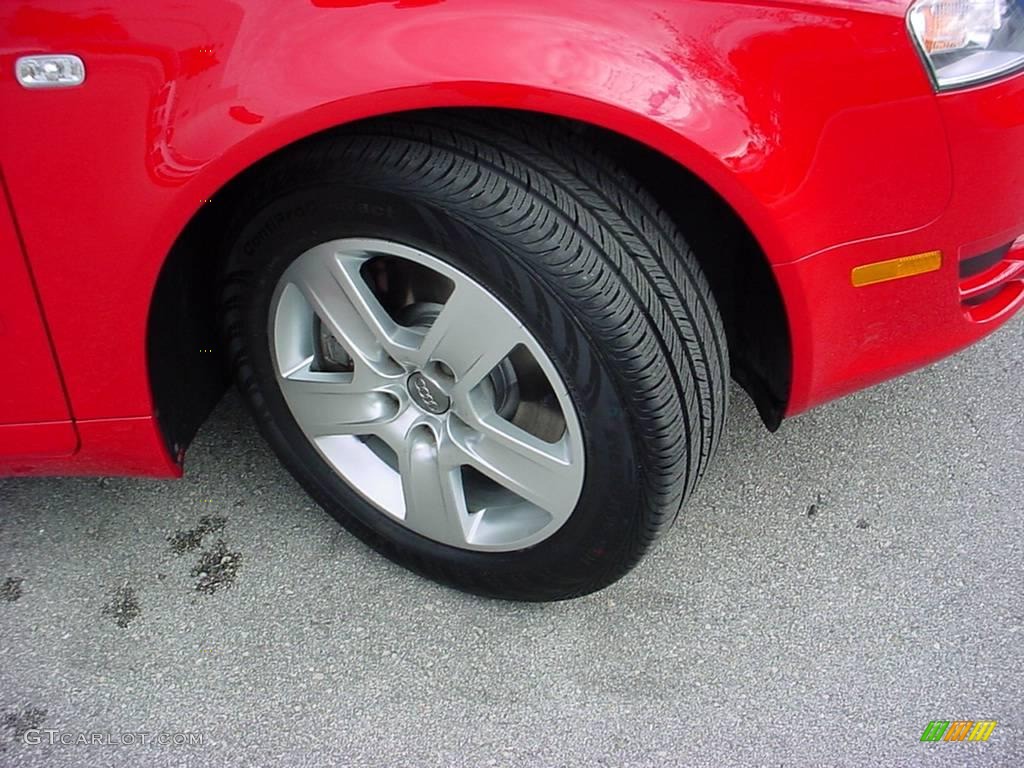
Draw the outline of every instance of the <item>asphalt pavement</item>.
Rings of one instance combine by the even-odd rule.
[[[599,594],[563,604],[525,605],[475,598],[422,580],[372,553],[308,500],[263,444],[234,393],[227,396],[196,439],[182,481],[122,479],[0,479],[0,765],[7,766],[559,766],[1024,766],[1024,316],[979,345],[945,362],[803,415],[770,436],[738,390],[717,462],[673,531],[632,575]],[[988,743],[919,741],[932,720],[996,720]]]

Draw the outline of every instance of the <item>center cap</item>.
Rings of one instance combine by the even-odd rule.
[[[441,388],[432,382],[419,371],[411,375],[406,383],[411,398],[422,410],[437,415],[445,413],[450,408],[450,399]]]

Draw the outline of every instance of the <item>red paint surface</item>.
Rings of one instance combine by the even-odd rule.
[[[1002,324],[1024,305],[1024,272],[1013,272],[1012,263],[1023,257],[1019,249],[1009,255],[1001,267],[1010,276],[1004,301],[996,300],[974,313],[961,306],[960,260],[984,253],[1024,236],[1024,75],[993,84],[936,97],[948,142],[954,182],[949,203],[937,219],[911,231],[839,247],[775,269],[787,301],[794,352],[794,382],[789,409],[790,414],[932,362],[974,342]],[[859,264],[934,250],[943,251],[945,261],[939,272],[862,288],[851,288],[849,271]],[[882,203],[897,205],[900,201],[884,197]]]
[[[68,408],[32,281],[11,211],[2,176],[0,176],[0,357],[3,374],[0,378],[0,426],[36,422],[62,422],[64,427],[47,430],[47,434],[61,438],[59,442],[66,443],[69,439],[73,450],[75,439],[74,428],[70,425]],[[9,438],[0,438],[0,455],[18,450],[18,445]]]
[[[963,248],[1024,232],[1021,78],[936,98],[906,33],[904,0],[733,3],[678,0],[316,0],[306,3],[155,0],[39,0],[0,7],[0,73],[11,73],[16,56],[47,51],[77,53],[86,61],[87,82],[75,90],[27,91],[3,74],[0,87],[0,124],[0,156],[82,444],[74,458],[35,470],[166,473],[172,464],[154,427],[117,432],[110,424],[153,415],[145,352],[146,317],[159,270],[174,240],[199,207],[245,167],[308,134],[360,118],[421,107],[486,106],[538,111],[586,121],[634,138],[693,171],[719,192],[748,224],[775,270],[788,311],[794,344],[792,413],[934,359],[978,338],[1018,308],[1018,300],[987,324],[970,322],[960,306],[956,261]],[[848,271],[857,264],[940,248],[947,254],[941,272],[894,283],[853,290]],[[27,393],[20,399],[26,414],[46,406]]]

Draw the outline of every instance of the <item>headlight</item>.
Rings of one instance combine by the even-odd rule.
[[[1024,0],[915,0],[909,12],[909,27],[924,58],[936,85],[940,90],[964,86],[997,77],[1024,66]]]

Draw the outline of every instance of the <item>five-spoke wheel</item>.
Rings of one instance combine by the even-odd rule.
[[[451,546],[488,550],[517,549],[537,543],[562,526],[575,508],[584,479],[584,459],[581,430],[570,398],[545,352],[514,315],[483,287],[448,264],[420,250],[380,239],[343,239],[317,245],[299,256],[282,275],[272,306],[271,329],[279,385],[299,426],[334,470],[376,507],[421,535]]]
[[[236,379],[263,435],[301,485],[347,529],[393,560],[428,576],[476,593],[525,600],[563,599],[600,589],[625,574],[672,523],[714,452],[726,410],[728,364],[723,327],[707,284],[686,242],[655,200],[589,139],[562,122],[465,110],[457,113],[425,113],[366,122],[312,139],[265,162],[236,189],[246,200],[233,229],[223,284],[223,327]]]

